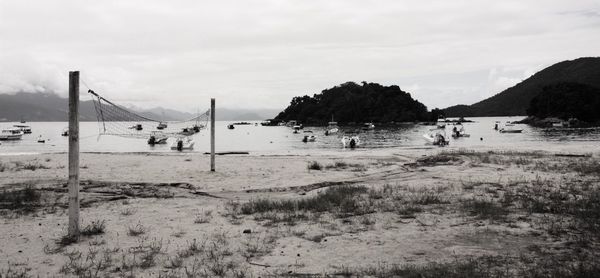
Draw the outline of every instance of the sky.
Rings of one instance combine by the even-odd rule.
[[[113,102],[147,108],[159,106],[187,111],[209,106],[210,98],[216,98],[218,107],[284,109],[294,96],[311,95],[348,81],[397,85],[430,108],[443,108],[457,104],[471,104],[496,94],[554,63],[579,57],[600,56],[600,1],[576,0],[452,0],[238,0],[205,1],[201,0],[152,1],[148,0],[65,1],[0,0],[0,93],[45,92],[67,96],[69,70],[80,70],[83,92],[89,87]]]

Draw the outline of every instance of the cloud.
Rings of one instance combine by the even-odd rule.
[[[81,70],[85,83],[110,99],[147,107],[158,105],[194,111],[214,96],[220,105],[229,107],[284,108],[295,95],[312,94],[347,81],[366,81],[407,86],[420,84],[412,94],[429,106],[445,107],[460,102],[473,103],[522,78],[524,70],[541,68],[562,60],[595,55],[600,48],[598,2],[589,0],[573,1],[549,0],[542,5],[537,1],[496,1],[336,0],[320,1],[314,0],[178,1],[76,1],[72,0],[40,1],[25,0],[19,1],[0,0],[0,92],[31,91],[66,93],[66,77],[69,70]],[[490,79],[488,75],[493,68],[516,69]]]

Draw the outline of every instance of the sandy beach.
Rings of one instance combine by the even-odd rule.
[[[600,166],[597,154],[568,156],[548,152],[443,150],[401,150],[388,149],[352,153],[317,155],[229,155],[217,157],[217,172],[209,172],[209,156],[200,154],[115,154],[85,153],[81,155],[81,225],[83,234],[75,243],[65,240],[67,220],[66,204],[67,154],[55,154],[0,157],[0,185],[3,189],[0,205],[0,275],[21,274],[36,277],[201,277],[354,276],[392,277],[418,273],[425,277],[470,273],[477,277],[499,277],[569,274],[580,266],[586,271],[597,271],[599,211],[596,200],[600,200],[598,173]]]

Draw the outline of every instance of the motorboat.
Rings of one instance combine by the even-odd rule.
[[[445,129],[446,125],[445,123],[443,124],[437,124],[437,128],[440,129]]]
[[[181,138],[180,136],[171,146],[171,150],[183,151],[184,150],[193,150],[194,142],[190,137]]]
[[[128,128],[130,129],[134,129],[139,131],[144,129],[143,128],[142,124],[136,124],[130,127]]]
[[[362,127],[363,130],[373,130],[375,127],[376,126],[372,123],[364,123]]]
[[[447,138],[445,131],[437,130],[433,129],[432,132],[423,135],[424,139],[428,142],[433,145],[440,146],[445,146],[449,144],[449,140],[445,139]]]
[[[228,124],[227,127],[229,129],[234,129],[235,128],[233,124]]]
[[[182,128],[182,131],[178,133],[181,135],[187,136],[195,134],[195,132],[193,128],[194,127],[184,127],[186,128]]]
[[[316,138],[316,136],[312,135],[305,135],[302,140],[302,142],[315,142]]]
[[[160,122],[157,126],[156,128],[159,130],[162,130],[168,127],[167,123],[163,122]]]
[[[344,149],[345,148],[355,148],[360,146],[360,138],[357,136],[343,136],[341,140]]]
[[[460,125],[460,127],[459,129],[458,127],[459,125],[457,125],[453,127],[452,132],[452,137],[456,139],[456,138],[465,137],[470,137],[470,134],[467,134],[465,131],[464,126]]]
[[[194,132],[195,133],[201,132],[199,131],[204,128],[204,126],[200,124],[195,124],[192,128],[192,129]]]
[[[332,117],[332,121],[328,122],[328,125],[326,129],[325,134],[326,136],[332,134],[339,132],[339,128],[337,122],[333,121],[333,115]]]
[[[168,137],[161,132],[152,132],[147,142],[148,142],[149,145],[162,144],[166,144],[167,142]]]
[[[37,139],[37,142],[40,143],[45,143],[46,140],[41,136],[43,135],[39,135]]]
[[[32,132],[31,127],[27,125],[13,125],[13,127],[20,129],[23,133],[24,134],[31,134]]]
[[[61,136],[69,136],[69,128],[67,127],[63,129],[61,133]]]
[[[21,140],[22,138],[23,132],[20,130],[22,129],[14,128],[10,128],[8,129],[4,129],[0,134],[0,140]]]

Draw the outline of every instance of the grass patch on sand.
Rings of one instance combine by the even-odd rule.
[[[315,170],[319,171],[323,169],[323,167],[319,162],[315,161],[311,161],[309,162],[308,163],[307,168],[310,172],[310,170]]]
[[[0,193],[0,209],[15,210],[25,212],[31,212],[40,206],[41,194],[33,186],[29,185],[22,189],[11,190],[3,189]]]
[[[367,192],[367,188],[363,186],[336,186],[325,189],[315,196],[306,198],[289,200],[258,199],[242,204],[240,208],[240,212],[247,215],[256,213],[277,212],[294,212],[298,211],[313,212],[325,212],[339,210],[345,213],[357,213],[359,206],[354,196],[358,194]]]

